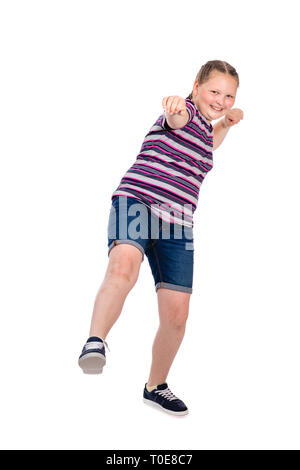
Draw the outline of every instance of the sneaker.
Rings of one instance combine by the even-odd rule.
[[[184,415],[188,414],[188,409],[185,404],[172,393],[168,387],[167,382],[159,385],[154,389],[150,393],[147,389],[145,384],[143,395],[143,402],[151,406],[157,407],[166,412],[175,415]]]
[[[89,374],[101,374],[104,367],[106,363],[105,346],[109,349],[107,343],[99,337],[90,337],[87,341],[83,348],[81,355],[79,356],[78,363],[82,369],[84,373]]]

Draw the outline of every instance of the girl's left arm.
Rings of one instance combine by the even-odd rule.
[[[213,150],[220,146],[228,132],[230,127],[238,123],[244,117],[242,109],[234,108],[236,109],[231,109],[226,113],[225,117],[216,123],[213,127]]]

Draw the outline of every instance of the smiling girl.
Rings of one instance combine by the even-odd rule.
[[[108,224],[108,252],[109,260],[104,279],[96,296],[89,337],[79,358],[79,365],[85,373],[100,374],[106,362],[106,336],[120,315],[127,296],[137,281],[141,264],[146,254],[151,269],[157,294],[160,324],[153,344],[151,370],[143,391],[144,402],[171,414],[180,416],[188,413],[188,407],[171,392],[166,381],[171,366],[184,336],[193,282],[194,250],[193,239],[193,215],[197,207],[200,187],[206,175],[213,167],[213,151],[222,143],[229,129],[243,118],[243,111],[234,107],[239,80],[236,70],[225,61],[212,60],[203,65],[197,75],[190,95],[186,98],[175,96],[163,97],[162,104],[165,112],[159,117],[146,135],[139,154],[110,198],[112,202]],[[141,215],[138,219],[140,231],[133,231],[132,226],[136,227],[136,211]],[[133,366],[133,359],[128,357],[128,367]],[[169,230],[166,238],[164,229],[167,224]],[[210,123],[214,120],[218,120],[215,126]]]

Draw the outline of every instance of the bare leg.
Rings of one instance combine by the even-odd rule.
[[[167,377],[171,366],[184,336],[187,317],[189,310],[190,293],[181,292],[163,288],[159,288],[157,292],[160,320],[160,324],[152,348],[152,363],[149,378],[147,384],[149,387],[166,382]]]
[[[100,287],[95,300],[89,336],[97,336],[104,340],[108,333],[120,315],[126,298],[132,288],[137,280],[142,260],[142,254],[140,250],[134,246],[129,244],[120,244],[112,247],[109,257],[109,262],[104,279]]]

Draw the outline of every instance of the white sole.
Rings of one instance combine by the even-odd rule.
[[[94,353],[89,353],[85,355],[78,360],[78,363],[81,368],[85,374],[101,374],[106,363],[106,357],[99,353],[93,352]]]
[[[183,416],[188,414],[188,410],[183,411],[179,412],[175,412],[164,408],[160,405],[157,403],[147,399],[143,398],[144,403],[157,409],[163,412],[177,416]]]

